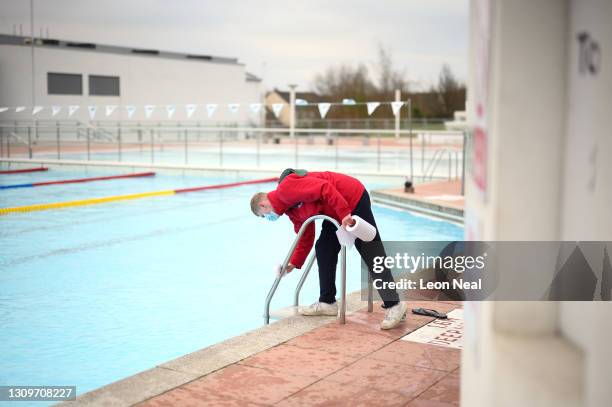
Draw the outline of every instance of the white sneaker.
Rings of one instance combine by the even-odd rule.
[[[315,302],[309,306],[300,308],[299,313],[306,316],[337,316],[338,312],[338,302],[331,304],[326,303],[322,302]]]
[[[408,308],[405,303],[400,301],[399,303],[392,307],[387,309],[384,320],[381,323],[380,327],[384,330],[395,328],[401,321],[405,320],[406,313]]]

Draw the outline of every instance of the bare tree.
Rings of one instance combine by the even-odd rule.
[[[448,117],[452,116],[454,111],[459,110],[463,110],[465,107],[465,98],[466,94],[465,90],[465,86],[458,81],[447,64],[444,64],[441,69],[438,82],[437,91],[440,107],[440,115]]]
[[[396,70],[393,65],[393,61],[391,51],[383,47],[381,43],[378,46],[378,60],[377,64],[378,78],[378,95],[383,99],[393,99],[395,90],[398,89],[404,93],[408,93],[408,82],[405,78],[405,71]]]

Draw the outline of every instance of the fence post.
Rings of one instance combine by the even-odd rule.
[[[219,166],[222,167],[223,165],[223,138],[224,134],[223,132],[219,132]],[[258,160],[258,164],[259,166],[259,162]],[[259,155],[259,150],[258,153]]]
[[[31,135],[32,125],[28,126],[28,151],[29,157],[31,160],[32,156],[32,150]]]
[[[90,127],[87,128],[86,137],[86,141],[87,157],[87,161],[91,160],[90,159],[90,131],[91,131]]]
[[[185,129],[184,136],[184,141],[185,159],[185,165],[189,164],[188,163],[188,131],[189,130]]]
[[[340,135],[339,132],[336,132],[335,135],[334,145],[335,149],[335,169],[338,169],[339,163],[338,164],[339,159],[338,154],[339,156],[339,151],[338,147]]]
[[[122,160],[122,132],[121,125],[118,121],[117,124],[117,131],[118,151],[118,161],[121,162]]]
[[[260,143],[261,137],[263,132],[259,131],[255,134],[257,134],[256,147],[256,159],[257,167],[261,166],[260,165]]]
[[[150,142],[151,158],[151,162],[153,165],[154,161],[154,131],[151,127],[150,132]]]
[[[57,155],[57,159],[60,160],[61,158],[61,150],[60,131],[60,124],[59,120],[57,121],[56,122],[56,135]]]
[[[411,182],[414,182],[413,159],[413,148],[412,125],[412,107],[411,98],[408,98],[407,104],[408,110],[408,117],[409,137],[410,159],[410,176]]]
[[[424,165],[425,159],[425,134],[426,133],[422,132],[420,133],[419,133],[421,137],[421,176],[424,177],[425,173],[425,169]]]

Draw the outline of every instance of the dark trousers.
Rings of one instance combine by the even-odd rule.
[[[315,245],[315,250],[319,273],[320,293],[319,301],[329,303],[335,303],[336,289],[335,281],[338,258],[341,247],[336,235],[336,228],[330,221],[324,221],[320,235]],[[369,193],[365,190],[352,214],[360,217],[377,228],[376,236],[372,242],[364,242],[359,239],[355,239],[355,246],[361,257],[368,266],[371,279],[379,279],[385,282],[392,282],[393,278],[390,270],[386,269],[381,273],[372,273],[373,258],[377,256],[386,256],[384,248],[371,208]],[[381,289],[379,293],[384,302],[384,307],[389,308],[399,302],[399,296],[395,290]]]

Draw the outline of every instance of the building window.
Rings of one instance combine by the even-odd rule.
[[[115,76],[89,75],[89,95],[106,96],[120,96],[120,78]]]
[[[53,95],[83,95],[82,75],[80,74],[54,73],[48,72],[47,76],[48,94]]]

